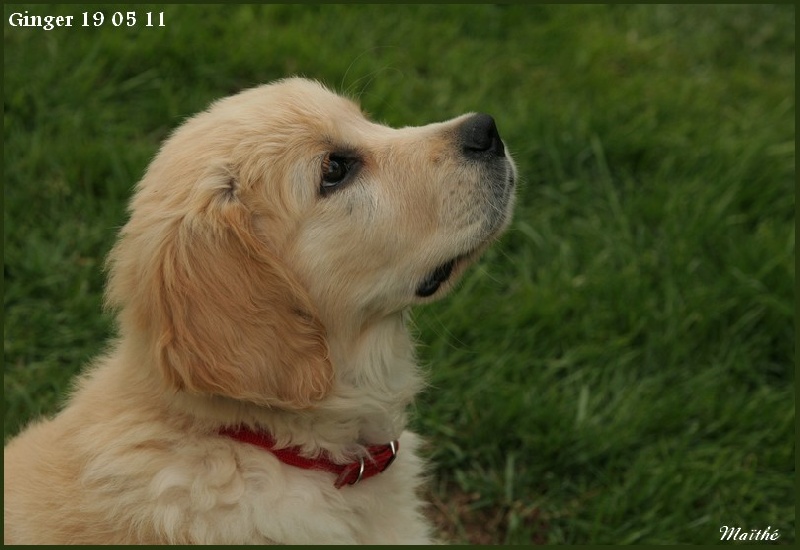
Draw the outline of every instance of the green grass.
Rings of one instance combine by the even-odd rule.
[[[6,439],[32,417],[57,410],[75,372],[105,346],[113,321],[101,311],[102,263],[125,216],[125,201],[160,143],[182,120],[223,95],[289,74],[305,74],[356,96],[375,119],[394,125],[424,124],[476,109],[494,114],[522,174],[515,220],[509,232],[445,301],[416,310],[415,321],[431,386],[414,408],[414,427],[429,439],[435,466],[432,491],[444,528],[457,541],[512,543],[715,543],[722,525],[779,529],[783,543],[795,541],[795,279],[795,12],[792,6],[255,6],[151,6],[165,13],[166,28],[37,29],[4,27],[4,375]],[[3,10],[47,14],[113,13],[118,7],[34,6]]]

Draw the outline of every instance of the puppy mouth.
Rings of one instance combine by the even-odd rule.
[[[415,293],[418,298],[426,298],[433,295],[458,271],[463,271],[462,267],[469,264],[472,260],[476,259],[489,244],[493,237],[500,233],[508,223],[510,214],[510,206],[513,202],[513,198],[516,176],[516,171],[512,162],[506,157],[507,171],[502,178],[496,178],[501,183],[492,183],[493,190],[496,197],[494,202],[499,202],[500,206],[489,209],[485,226],[483,230],[484,235],[482,244],[439,265],[430,272],[417,287]]]
[[[452,274],[457,261],[461,257],[456,257],[440,265],[427,275],[419,285],[416,290],[416,296],[423,298],[428,297],[432,295],[449,279]]]
[[[469,252],[459,255],[441,264],[431,271],[422,281],[418,286],[416,290],[416,296],[420,298],[426,298],[431,296],[437,292],[443,284],[449,280],[457,270],[460,264],[469,263],[469,259],[477,252],[474,250]]]
[[[476,247],[439,265],[429,272],[417,287],[415,293],[418,298],[426,298],[435,294],[449,280],[478,257],[489,245],[495,236],[502,231],[508,221],[508,214],[504,210],[501,214],[495,215],[487,219],[488,225],[484,228],[485,236],[483,242]],[[509,199],[510,192],[505,197],[506,203]]]

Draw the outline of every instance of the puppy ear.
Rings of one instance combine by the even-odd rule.
[[[215,394],[268,406],[305,409],[324,397],[331,387],[333,375],[325,333],[309,297],[281,260],[254,235],[250,214],[239,199],[236,179],[227,167],[221,166],[204,177],[189,199],[190,212],[178,221],[148,224],[147,211],[158,217],[157,205],[139,213],[134,201],[132,217],[112,255],[109,302],[123,306],[124,318],[149,336],[150,346],[163,377],[173,387],[194,393]],[[138,289],[123,296],[125,286]]]

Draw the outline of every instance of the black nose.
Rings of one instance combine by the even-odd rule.
[[[503,144],[498,132],[494,119],[490,115],[480,113],[472,116],[465,121],[459,129],[463,151],[469,157],[481,157],[488,154],[499,156],[503,156],[505,152]]]

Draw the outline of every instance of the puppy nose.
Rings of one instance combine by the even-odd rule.
[[[465,154],[469,157],[481,157],[487,154],[499,156],[503,156],[505,152],[503,143],[500,137],[493,117],[487,114],[480,113],[472,116],[463,123],[459,129],[462,148]]]

